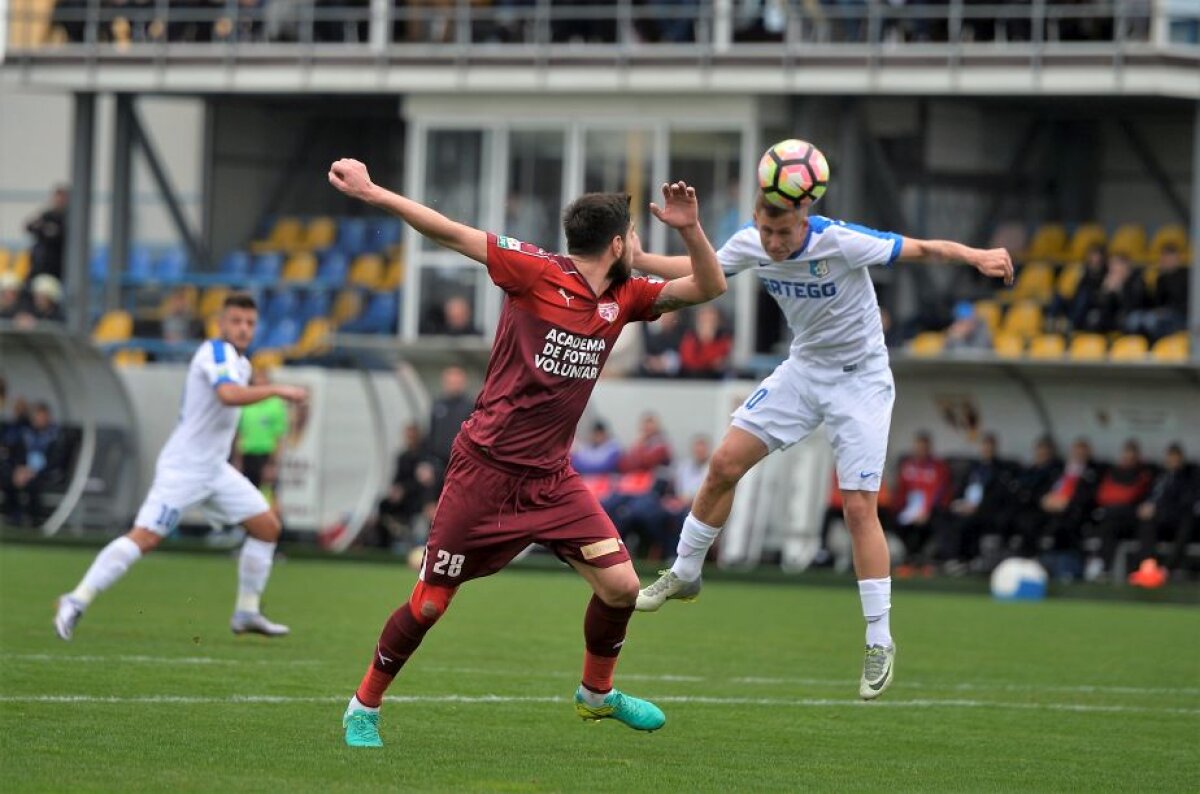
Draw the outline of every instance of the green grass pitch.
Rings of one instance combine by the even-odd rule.
[[[856,591],[849,580],[845,588],[710,583],[700,602],[634,618],[618,672],[618,686],[661,703],[669,718],[664,730],[645,736],[614,723],[585,724],[575,717],[569,700],[578,678],[587,587],[571,573],[511,571],[468,585],[393,687],[382,718],[383,751],[344,748],[339,717],[368,660],[380,624],[410,590],[414,575],[400,565],[293,560],[277,565],[268,594],[268,614],[294,628],[289,639],[234,638],[226,628],[235,585],[235,562],[215,555],[160,554],[143,561],[86,615],[72,644],[57,641],[50,625],[52,600],[78,580],[93,552],[3,545],[0,549],[0,763],[4,790],[419,791],[1196,791],[1200,781],[1200,609],[1184,606],[1067,601],[1000,605],[980,596],[895,592],[893,624],[900,648],[895,685],[880,703],[862,704],[856,696],[863,635]]]

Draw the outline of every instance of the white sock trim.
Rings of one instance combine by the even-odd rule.
[[[261,596],[264,591],[272,569],[274,554],[277,544],[248,537],[244,542],[240,556],[238,569],[239,579],[237,600],[235,609],[239,612],[259,613]]]
[[[714,527],[700,521],[690,511],[684,522],[677,548],[677,557],[670,570],[679,578],[688,581],[694,581],[700,576],[704,560],[709,550],[721,532],[722,527]]]
[[[127,536],[122,536],[113,540],[100,551],[80,582],[70,596],[81,608],[88,606],[98,594],[109,588],[125,574],[130,566],[143,556],[139,546]]]

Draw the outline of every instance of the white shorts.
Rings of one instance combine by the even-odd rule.
[[[162,468],[158,469],[150,491],[138,512],[134,525],[164,536],[174,529],[184,511],[197,504],[205,503],[205,507],[220,520],[228,524],[238,524],[252,517],[269,511],[269,506],[263,495],[243,474],[227,462],[213,470],[196,472]]]
[[[885,357],[879,356],[861,363],[849,372],[808,366],[791,358],[785,360],[733,414],[732,425],[758,437],[773,452],[804,440],[823,422],[835,455],[839,485],[842,490],[878,491],[881,485],[895,393],[893,377]]]

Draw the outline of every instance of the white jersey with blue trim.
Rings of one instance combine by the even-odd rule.
[[[209,340],[202,344],[190,361],[183,393],[179,420],[158,458],[158,466],[174,469],[204,470],[221,465],[228,460],[240,417],[240,407],[226,405],[220,401],[215,389],[223,383],[248,384],[252,368],[250,361],[231,344],[222,340]]]
[[[769,294],[775,298],[786,317],[793,336],[789,354],[797,360],[824,367],[843,367],[877,354],[886,355],[881,316],[867,266],[892,263],[899,256],[903,240],[901,236],[819,216],[809,216],[809,231],[801,248],[784,261],[773,263],[763,248],[758,230],[751,224],[736,232],[716,254],[727,276],[752,268]]]

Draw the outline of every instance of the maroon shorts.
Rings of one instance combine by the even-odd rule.
[[[454,443],[444,486],[431,527],[421,573],[423,582],[450,587],[498,572],[531,543],[542,544],[562,558],[600,568],[609,567],[631,559],[613,523],[576,471],[568,465],[550,474],[514,468],[488,458],[477,446],[459,436]]]

